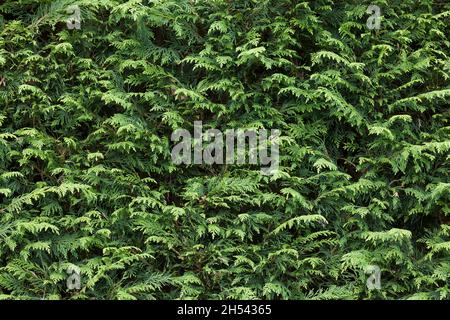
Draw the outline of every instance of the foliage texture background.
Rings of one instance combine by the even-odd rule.
[[[0,4],[0,76],[5,80],[0,89],[0,299],[407,299],[449,299],[450,251],[450,155],[450,6],[448,1],[404,1],[184,0],[105,0],[89,1],[5,0]],[[259,167],[248,165],[231,166],[205,165],[175,166],[171,161],[171,132],[179,127],[191,130],[195,120],[203,120],[204,129],[263,128],[281,130],[281,167],[275,176],[261,176]],[[364,270],[369,265],[380,265],[382,290],[368,291]],[[368,4],[382,7],[381,30],[369,30],[366,26]],[[82,289],[69,291],[66,286],[67,268],[73,264],[81,269]],[[68,30],[66,8],[73,3],[81,7],[81,30]]]

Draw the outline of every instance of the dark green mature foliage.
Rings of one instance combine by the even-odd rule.
[[[6,0],[0,6],[3,17],[0,32],[0,113],[0,299],[163,299],[188,298],[281,299],[449,299],[450,253],[450,124],[450,6],[448,1],[394,1],[194,0],[86,0],[82,1]],[[275,176],[263,176],[255,165],[173,165],[170,159],[172,131],[180,127],[192,131],[193,121],[202,119],[205,129],[264,128],[281,130],[281,166]],[[368,291],[364,269],[368,264],[381,267],[381,290]],[[367,29],[367,6],[372,3],[382,7],[381,29]],[[82,290],[66,289],[67,268],[72,264],[81,268]],[[82,18],[81,30],[66,28],[68,5],[79,4]]]

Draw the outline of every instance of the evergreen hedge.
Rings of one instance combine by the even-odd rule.
[[[446,299],[450,299],[450,154],[450,5],[448,1],[219,0],[101,0],[93,1],[5,0],[0,6],[0,265],[0,299]],[[205,129],[259,128],[280,129],[280,167],[274,176],[264,176],[256,165],[175,165],[171,159],[171,133],[180,127],[192,131],[194,121],[202,121]],[[372,264],[381,268],[381,290],[368,290],[366,268]],[[66,284],[68,268],[80,267],[81,289],[69,290]],[[381,7],[380,29],[368,29],[368,5]],[[81,11],[81,28],[68,28],[69,6],[77,4]]]

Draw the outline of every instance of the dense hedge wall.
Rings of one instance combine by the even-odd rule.
[[[197,0],[105,0],[91,1],[5,0],[0,7],[0,127],[0,299],[174,299],[178,298],[293,299],[449,299],[450,251],[450,110],[450,5],[448,1],[414,0],[393,1]],[[262,175],[255,165],[174,165],[171,160],[171,134],[177,127],[192,130],[193,122],[200,120],[206,129],[257,128],[280,129],[280,169],[272,176]],[[365,270],[370,264],[381,267],[381,290],[368,290]],[[81,28],[68,29],[66,8],[76,3],[81,10]],[[76,266],[81,269],[81,289],[71,291],[66,285],[67,269]],[[366,26],[369,4],[379,5],[382,15],[379,30]]]

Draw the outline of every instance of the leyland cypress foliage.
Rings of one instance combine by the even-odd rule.
[[[0,299],[376,299],[449,299],[450,253],[450,108],[450,5],[448,1],[416,0],[389,1],[205,0],[101,0],[95,1],[5,0],[0,6],[0,233]],[[254,165],[175,165],[171,159],[171,133],[180,127],[192,131],[194,121],[202,121],[205,129],[267,128],[280,130],[280,166],[274,175],[266,176]],[[368,290],[366,267],[376,265],[381,269],[381,289]],[[381,7],[380,28],[368,28],[368,5]],[[68,267],[80,269],[80,289],[67,288]],[[79,7],[81,20],[78,27],[68,22],[73,4]]]

